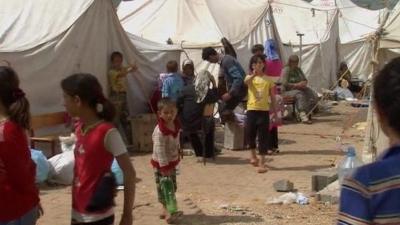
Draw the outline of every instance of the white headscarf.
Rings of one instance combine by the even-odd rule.
[[[196,101],[197,103],[201,103],[205,98],[209,89],[210,84],[212,77],[211,73],[209,71],[205,70],[201,70],[197,75],[195,78],[195,83],[194,81],[196,94],[197,98]]]

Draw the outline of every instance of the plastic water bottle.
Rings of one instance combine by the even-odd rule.
[[[162,177],[160,181],[160,183],[162,194],[165,200],[166,206],[167,209],[170,214],[177,212],[177,203],[175,194],[175,190],[173,182],[171,178],[169,177]]]
[[[351,175],[354,170],[358,167],[362,165],[362,163],[356,156],[356,151],[354,147],[353,146],[349,146],[347,149],[346,155],[345,157],[339,165],[338,169],[338,173],[339,183],[342,184],[343,180],[346,176]]]

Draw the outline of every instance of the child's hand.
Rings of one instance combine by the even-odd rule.
[[[226,94],[222,95],[222,100],[225,101],[225,102],[230,100],[231,99],[231,95],[228,93],[224,93]]]
[[[136,63],[137,62],[131,62],[129,65],[128,71],[131,72],[133,72],[137,70],[138,69]]]

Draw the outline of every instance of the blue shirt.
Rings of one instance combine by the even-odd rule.
[[[173,73],[164,79],[162,86],[161,93],[162,91],[162,96],[163,98],[167,98],[167,97],[176,102],[184,86],[184,83],[180,75],[176,73]]]
[[[239,62],[233,57],[229,55],[225,55],[222,59],[222,60],[220,64],[220,76],[223,76],[225,79],[227,84],[228,92],[233,96],[245,96],[247,93],[247,91],[244,84],[244,79],[246,75],[246,74]]]
[[[389,148],[385,153],[384,152],[377,161],[359,168],[355,172],[352,176],[344,179],[341,192],[340,205],[338,221],[338,225],[359,224],[363,225],[376,224],[400,224],[400,146]]]

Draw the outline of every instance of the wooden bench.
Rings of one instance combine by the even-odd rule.
[[[56,112],[54,113],[45,114],[34,116],[32,116],[31,125],[30,135],[30,139],[31,147],[34,148],[36,143],[46,143],[50,144],[51,152],[51,156],[54,156],[56,152],[56,144],[58,143],[58,139],[59,135],[57,134],[48,135],[44,136],[35,136],[35,131],[40,129],[49,128],[55,127],[61,125],[65,125],[67,121],[67,116],[66,112]]]

